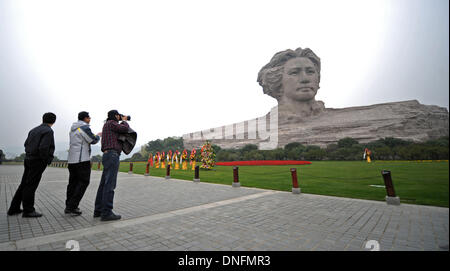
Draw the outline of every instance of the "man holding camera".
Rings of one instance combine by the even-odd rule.
[[[66,208],[64,212],[73,216],[77,216],[82,214],[78,206],[90,182],[91,166],[90,162],[91,150],[91,144],[96,144],[100,139],[101,133],[94,135],[89,127],[91,119],[88,112],[83,111],[78,114],[78,121],[72,124],[69,135],[70,135],[70,145],[68,157],[69,181],[67,188]]]
[[[129,127],[127,120],[129,120],[128,116],[121,115],[117,110],[112,110],[108,112],[108,118],[103,126],[101,144],[101,149],[103,153],[102,161],[103,167],[103,171],[96,198],[95,203],[94,217],[101,217],[102,222],[103,221],[119,220],[122,216],[112,213],[114,194],[114,190],[116,186],[117,178],[120,162],[119,158],[122,150],[122,143],[119,139],[120,134],[124,134],[128,133]],[[121,124],[118,120],[122,120]]]

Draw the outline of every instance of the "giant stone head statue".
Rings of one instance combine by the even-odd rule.
[[[257,81],[263,88],[264,93],[278,100],[278,103],[281,110],[285,107],[292,111],[301,111],[306,112],[305,108],[308,107],[310,112],[319,110],[323,107],[323,103],[315,101],[315,97],[319,88],[320,76],[320,58],[315,55],[313,51],[308,48],[304,49],[298,48],[295,50],[286,50],[275,54],[272,58],[269,63],[264,66],[259,72]]]

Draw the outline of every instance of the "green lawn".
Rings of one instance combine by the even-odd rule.
[[[296,167],[299,180],[299,185],[303,193],[326,195],[384,201],[387,192],[384,187],[373,187],[369,185],[384,185],[383,179],[381,175],[381,170],[390,170],[395,190],[403,203],[449,207],[449,162],[375,161],[369,164],[363,161],[351,161],[347,162],[333,161],[318,161],[310,165],[292,166],[239,166],[239,177],[241,186],[287,191],[291,191],[292,183],[289,168]],[[200,170],[200,176],[201,182],[205,182],[231,185],[233,178],[232,167],[224,166],[216,166],[215,170]],[[193,180],[194,172],[190,170],[186,171],[171,169],[171,177],[175,179]],[[139,174],[144,174],[146,163],[135,163],[133,172]],[[150,168],[150,176],[165,176],[165,169]],[[120,171],[128,173],[129,163],[121,162]],[[93,164],[93,169],[97,169],[97,164]]]

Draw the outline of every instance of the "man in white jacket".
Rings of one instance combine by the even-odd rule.
[[[70,131],[70,145],[68,157],[69,181],[67,188],[67,196],[65,213],[74,216],[81,215],[82,213],[78,207],[79,204],[89,184],[90,180],[91,166],[90,162],[91,154],[91,144],[96,144],[100,139],[101,133],[94,135],[89,127],[89,124],[91,119],[88,112],[83,111],[78,114],[78,121],[73,124]]]

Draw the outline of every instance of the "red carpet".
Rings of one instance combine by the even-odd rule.
[[[216,165],[229,166],[247,166],[272,165],[302,165],[311,164],[311,162],[307,161],[286,160],[255,160],[253,161],[242,161],[222,162],[217,162]]]

